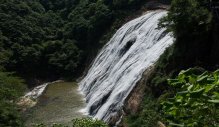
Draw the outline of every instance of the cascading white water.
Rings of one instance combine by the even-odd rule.
[[[80,83],[80,89],[84,94],[86,98],[87,105],[86,109],[87,113],[95,118],[104,120],[104,121],[108,122],[112,116],[116,115],[118,111],[122,109],[123,104],[125,100],[141,77],[145,70],[156,62],[160,56],[165,50],[168,47],[173,43],[173,39],[170,33],[166,33],[164,28],[162,29],[157,29],[157,25],[161,17],[165,16],[167,11],[156,11],[150,12],[142,16],[127,23],[119,29],[107,44],[103,48],[96,58],[92,66],[85,77]]]

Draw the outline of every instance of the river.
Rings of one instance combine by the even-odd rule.
[[[57,83],[49,84],[45,91],[39,99],[38,103],[32,108],[28,110],[24,113],[25,124],[29,127],[35,123],[43,123],[47,125],[51,125],[53,123],[62,123],[68,125],[69,125],[71,120],[74,118],[80,118],[84,116],[83,114],[78,111],[84,107],[85,107],[85,103],[83,99],[83,97],[78,91],[78,86],[76,83],[72,82],[61,82]]]

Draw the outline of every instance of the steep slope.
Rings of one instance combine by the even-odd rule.
[[[111,121],[112,117],[117,115],[121,111],[124,102],[127,97],[141,77],[144,71],[155,63],[159,57],[165,50],[168,47],[173,43],[173,39],[170,33],[166,33],[164,28],[162,29],[157,29],[157,25],[160,18],[166,15],[166,11],[154,11],[146,14],[127,23],[119,29],[111,39],[104,47],[95,60],[93,64],[85,78],[80,82],[80,90],[84,93],[86,98],[87,104],[86,112],[90,115],[96,118],[101,119],[107,122]]]

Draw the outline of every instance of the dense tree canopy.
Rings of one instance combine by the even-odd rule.
[[[213,70],[217,68],[215,65],[219,63],[218,54],[218,44],[218,40],[217,36],[218,32],[218,22],[215,18],[215,16],[213,12],[209,6],[208,0],[172,0],[171,6],[168,13],[168,16],[161,20],[161,26],[167,27],[169,31],[173,32],[175,38],[176,38],[174,46],[172,47],[172,51],[169,52],[170,56],[169,58],[166,58],[166,63],[168,60],[168,65],[169,70],[173,69],[185,69],[189,67],[197,66],[201,66],[205,68]]]
[[[211,28],[212,17],[212,13],[209,11],[208,4],[208,0],[204,0],[200,1],[196,0],[173,0],[171,4],[171,8],[170,9],[167,17],[163,19],[165,20],[163,21],[167,21],[168,26],[174,33],[176,37],[179,37],[187,35],[193,36],[203,34],[203,33],[206,34]]]
[[[15,71],[22,76],[26,78],[36,78],[38,79],[68,77],[76,77],[84,67],[84,65],[92,52],[96,51],[102,45],[99,42],[105,31],[110,28],[111,24],[124,13],[120,13],[123,12],[130,13],[126,10],[131,10],[140,7],[143,0],[139,0],[135,1],[131,0],[128,1],[124,0],[68,0],[2,0],[0,3],[0,47],[1,51],[0,55],[1,59],[0,64],[8,70],[11,71]]]
[[[25,81],[13,75],[18,75],[23,78],[29,83],[40,80],[53,80],[61,78],[68,78],[72,79],[78,77],[84,69],[85,65],[88,65],[87,61],[92,59],[94,55],[103,44],[99,41],[108,29],[109,30],[113,23],[122,17],[129,14],[131,11],[139,8],[144,0],[139,0],[135,1],[131,0],[126,1],[126,0],[80,0],[1,0],[0,3],[0,126],[18,127],[23,125],[17,112],[18,110],[15,103],[19,96],[23,94],[25,88],[24,83]],[[94,126],[107,126],[99,121],[93,121],[88,118],[87,122]],[[81,126],[79,125],[85,121],[79,120],[74,125]],[[31,83],[29,87],[33,87]]]

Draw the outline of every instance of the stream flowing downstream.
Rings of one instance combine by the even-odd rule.
[[[76,83],[70,82],[61,82],[57,83],[49,84],[45,91],[40,97],[38,102],[35,107],[32,108],[25,112],[24,119],[25,117],[26,122],[25,122],[28,127],[34,124],[35,123],[43,123],[48,125],[54,123],[63,123],[68,125],[71,120],[75,118],[78,118],[83,117],[83,114],[78,111],[85,106],[85,101],[84,103],[83,97],[78,91],[78,86]]]

